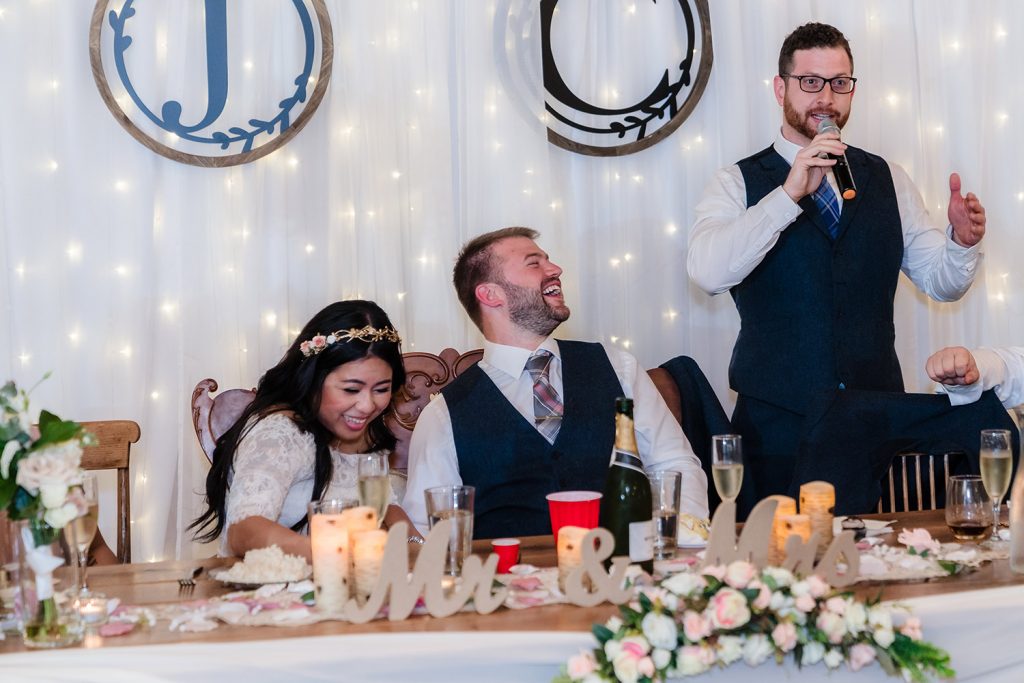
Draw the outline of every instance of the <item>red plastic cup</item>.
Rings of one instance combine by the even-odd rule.
[[[588,491],[564,491],[546,495],[548,503],[553,536],[557,539],[559,530],[564,526],[576,526],[588,529],[592,529],[598,527],[600,501],[602,494],[598,492]]]
[[[491,540],[492,549],[494,553],[498,555],[497,574],[507,574],[510,568],[519,562],[520,550],[520,540],[516,538],[500,538]]]

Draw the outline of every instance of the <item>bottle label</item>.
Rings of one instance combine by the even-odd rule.
[[[636,454],[616,449],[612,452],[611,466],[618,466],[644,473],[643,464],[641,460]]]
[[[631,562],[641,562],[653,559],[653,552],[654,530],[653,520],[648,520],[629,523],[629,554]]]

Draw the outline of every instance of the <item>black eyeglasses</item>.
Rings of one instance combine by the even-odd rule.
[[[829,85],[833,93],[840,94],[850,94],[854,89],[857,78],[844,76],[829,78],[824,78],[819,76],[809,75],[780,74],[784,77],[791,78],[798,80],[801,90],[810,93],[817,93],[823,90],[826,83]]]

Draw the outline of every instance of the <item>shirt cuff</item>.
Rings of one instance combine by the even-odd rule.
[[[787,226],[795,220],[804,210],[793,200],[780,185],[767,195],[757,204],[763,209],[773,225],[779,226],[780,229]]]
[[[965,247],[957,243],[953,238],[953,228],[951,224],[947,224],[946,230],[947,240],[947,251],[961,258],[963,262],[976,258],[980,250],[981,241],[970,247]]]

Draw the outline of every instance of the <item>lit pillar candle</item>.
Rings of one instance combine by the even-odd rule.
[[[582,564],[582,547],[584,538],[589,530],[574,526],[563,526],[559,531],[557,542],[557,558],[560,588],[565,592],[565,582],[570,572]]]
[[[777,505],[773,519],[769,556],[770,564],[777,566],[781,564],[785,556],[785,537],[781,521],[783,517],[796,514],[796,502],[793,498],[782,495],[771,495],[769,499],[777,501]]]
[[[342,514],[325,514],[312,514],[309,521],[312,553],[316,608],[321,611],[335,614],[342,610],[350,595],[349,585],[350,543],[349,531],[342,519]]]
[[[785,515],[780,518],[780,541],[784,550],[786,542],[791,535],[798,535],[805,543],[809,540],[811,533],[811,528],[810,519],[807,515],[801,514],[793,514],[791,515]]]
[[[366,506],[357,506],[342,511],[340,516],[343,524],[351,533],[368,530],[375,530],[379,526],[377,514],[374,508]]]
[[[378,529],[373,529],[353,532],[351,536],[353,541],[354,585],[356,594],[363,602],[371,595],[378,581],[381,571],[383,558],[388,536],[386,531]]]
[[[818,533],[819,543],[818,549],[822,552],[832,542],[833,513],[835,505],[835,490],[833,484],[823,481],[813,481],[802,484],[799,491],[800,513],[806,515],[810,518],[811,533]]]

